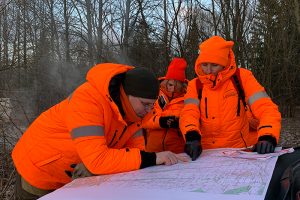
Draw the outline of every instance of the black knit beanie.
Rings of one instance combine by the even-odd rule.
[[[124,90],[127,95],[131,95],[135,97],[137,97],[149,99],[157,99],[159,94],[159,83],[158,79],[154,73],[154,72],[147,68],[141,67],[136,67],[126,72],[124,77],[123,86]]]

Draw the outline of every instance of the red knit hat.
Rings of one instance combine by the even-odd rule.
[[[185,70],[187,66],[187,65],[186,61],[182,58],[174,58],[171,62],[168,68],[168,71],[165,77],[165,79],[173,79],[178,80],[182,82],[186,81],[185,80]]]
[[[199,63],[202,63],[206,62],[218,64],[222,66],[226,66],[227,62],[228,62],[229,52],[234,43],[233,41],[225,41],[222,37],[218,36],[214,36],[205,41],[199,46],[200,48]]]

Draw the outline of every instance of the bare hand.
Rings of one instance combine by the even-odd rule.
[[[91,173],[86,167],[83,163],[79,163],[75,166],[74,171],[72,174],[72,181],[78,178],[81,178],[93,176],[95,175]]]
[[[167,120],[167,124],[170,128],[172,122],[175,120],[173,119],[169,119]]]
[[[184,162],[188,162],[189,161],[184,158],[180,156],[169,151],[166,151],[162,152],[156,153],[156,165],[164,164],[167,165],[173,165],[179,162],[177,161],[180,160]]]

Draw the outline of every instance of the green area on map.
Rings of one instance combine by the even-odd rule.
[[[249,186],[244,187],[231,190],[229,190],[223,193],[224,194],[228,194],[239,195],[241,193],[247,192],[253,187]]]

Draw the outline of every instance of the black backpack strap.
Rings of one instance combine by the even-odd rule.
[[[240,71],[237,67],[235,73],[231,77],[231,81],[232,81],[235,88],[238,93],[238,103],[237,112],[237,116],[240,116],[240,100],[242,100],[245,109],[247,112],[247,105],[245,99],[245,94],[243,88],[241,79],[240,75]],[[196,86],[198,94],[198,98],[201,102],[202,96],[202,94],[203,84],[198,77],[196,80]]]
[[[245,110],[247,111],[247,105],[245,99],[245,94],[243,88],[241,79],[240,75],[240,71],[237,67],[235,73],[231,77],[231,81],[232,81],[235,88],[238,93],[238,101],[237,116],[240,116],[240,100],[242,100]]]
[[[203,84],[198,77],[196,80],[196,86],[198,94],[198,98],[201,102],[202,96],[202,94]]]

